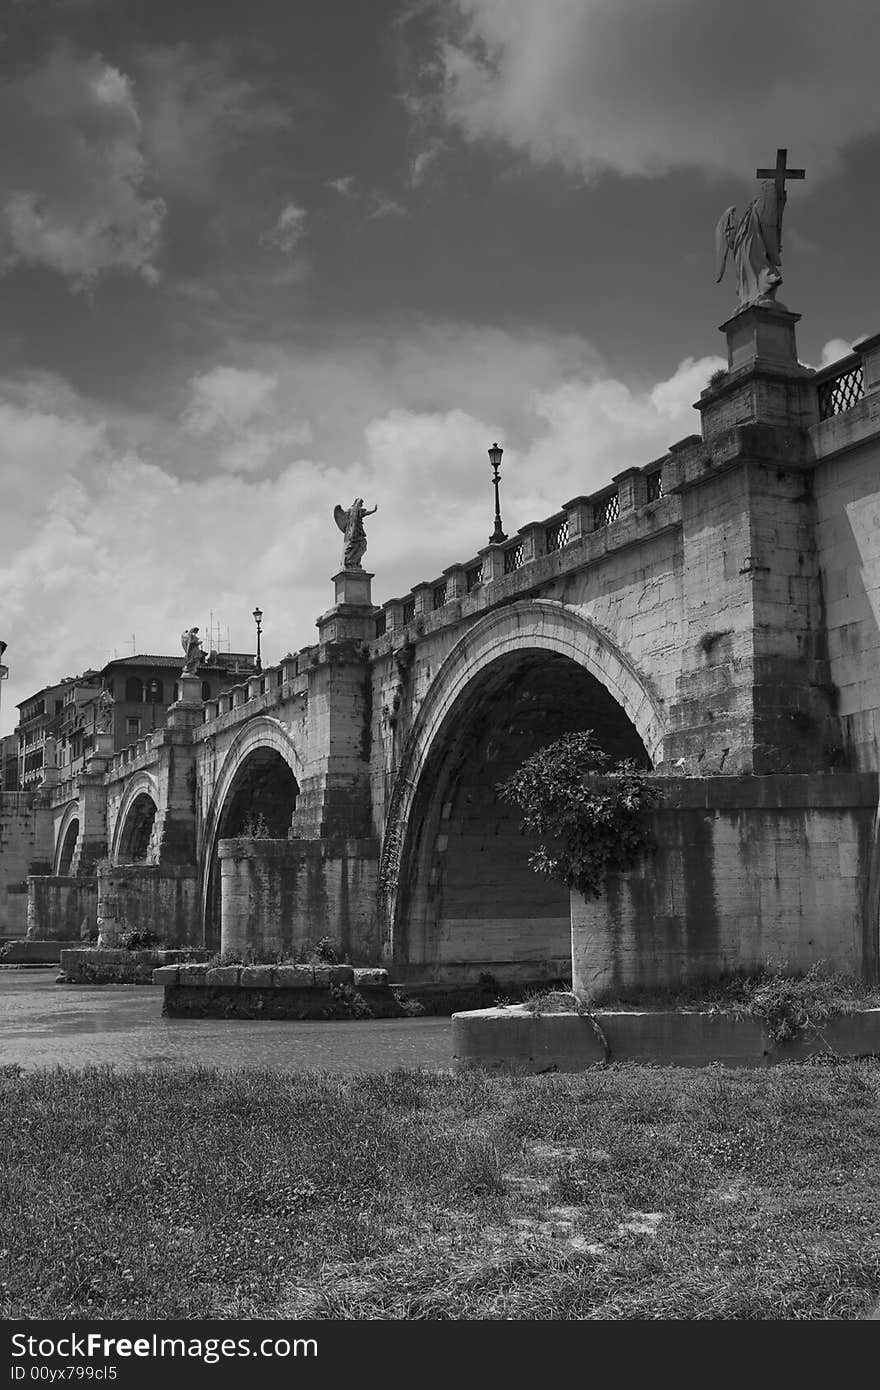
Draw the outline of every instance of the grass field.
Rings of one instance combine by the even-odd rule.
[[[570,1076],[522,1077],[410,1072],[348,1077],[195,1070],[0,1072],[0,1311],[6,1318],[655,1319],[854,1319],[865,1317],[880,1296],[880,1062],[864,1061],[734,1072],[612,1067]]]

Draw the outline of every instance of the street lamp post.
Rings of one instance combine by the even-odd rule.
[[[494,533],[489,537],[490,544],[498,544],[507,540],[507,535],[503,532],[500,511],[499,488],[499,473],[503,450],[496,442],[488,451],[490,462],[493,472],[493,476],[495,503],[495,518]]]
[[[261,623],[263,615],[258,606],[253,612],[253,616],[256,624],[256,656],[255,669],[258,673],[262,670],[261,657]]]

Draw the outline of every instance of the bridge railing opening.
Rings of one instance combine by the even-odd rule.
[[[504,573],[509,574],[514,572],[522,567],[525,562],[525,549],[522,542],[519,542],[507,548],[504,553]]]
[[[483,582],[483,563],[480,561],[466,569],[466,592],[470,593]]]
[[[563,549],[569,540],[569,523],[567,515],[563,515],[545,528],[545,551],[549,554]]]
[[[851,354],[817,373],[815,378],[820,420],[829,419],[850,409],[864,397],[864,372],[860,353]]]
[[[599,498],[594,504],[593,515],[594,529],[600,529],[618,520],[620,515],[620,498],[618,490],[614,490]]]

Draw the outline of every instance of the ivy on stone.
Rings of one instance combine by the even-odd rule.
[[[525,829],[542,837],[542,842],[528,861],[538,873],[560,879],[587,897],[600,897],[608,874],[632,868],[653,842],[645,814],[662,800],[661,788],[633,760],[615,760],[600,747],[591,730],[566,735],[531,755],[507,781],[498,785],[500,798],[519,807]]]

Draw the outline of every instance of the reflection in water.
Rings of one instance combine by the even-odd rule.
[[[344,1022],[165,1019],[161,1017],[162,989],[150,986],[57,986],[54,971],[0,971],[0,1063],[17,1063],[26,1068],[112,1064],[122,1068],[181,1064],[227,1068],[246,1066],[285,1071],[327,1070],[339,1072],[382,1071],[398,1068],[445,1069],[451,1067],[451,1023],[447,1017],[394,1020],[353,1020]]]

